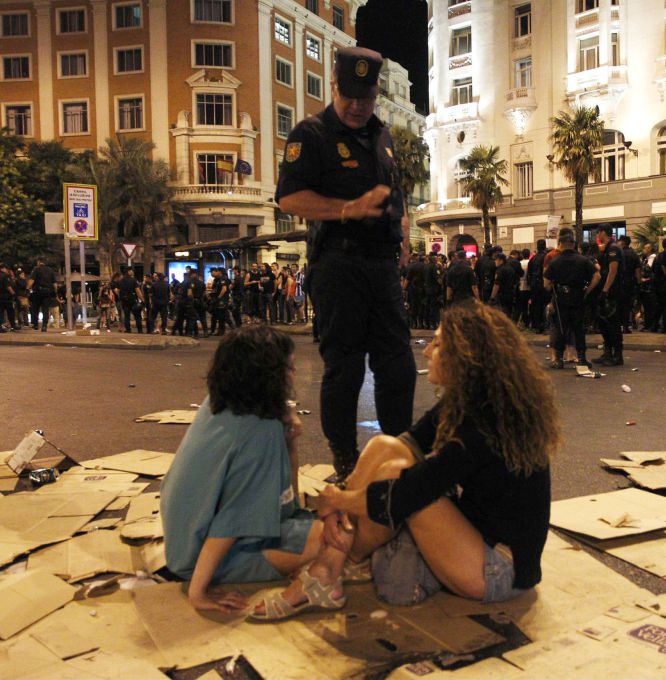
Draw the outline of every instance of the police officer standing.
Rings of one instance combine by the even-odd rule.
[[[321,390],[321,423],[333,455],[335,468],[341,479],[350,473],[358,457],[356,425],[358,397],[364,378],[366,353],[375,378],[375,401],[377,416],[383,432],[397,436],[411,425],[416,372],[400,285],[397,255],[401,251],[403,263],[408,254],[407,219],[403,220],[404,204],[390,132],[373,113],[378,92],[377,80],[382,61],[380,53],[360,48],[345,48],[337,52],[332,84],[333,102],[325,110],[298,123],[288,138],[276,195],[281,210],[309,220],[307,286],[314,305],[325,368]]]
[[[634,304],[637,296],[638,288],[641,282],[641,262],[639,256],[630,245],[631,241],[631,237],[627,235],[623,235],[618,238],[618,245],[623,251],[625,267],[621,290],[622,294],[622,302],[621,321],[624,333],[632,333],[633,315]]]
[[[621,310],[621,285],[624,273],[624,258],[622,249],[617,246],[613,239],[612,226],[602,226],[597,229],[597,235],[601,249],[598,259],[601,270],[601,289],[598,305],[598,325],[604,340],[604,351],[601,356],[593,359],[593,363],[604,365],[609,367],[623,365],[623,346]]]
[[[458,303],[473,298],[479,299],[479,291],[477,283],[477,279],[471,267],[464,250],[460,250],[455,253],[453,261],[447,272],[446,281],[446,299],[448,304]]]
[[[554,320],[554,343],[555,356],[550,364],[551,368],[562,369],[564,352],[569,335],[573,333],[579,364],[587,365],[584,314],[586,297],[598,284],[601,278],[591,260],[577,253],[575,249],[575,239],[573,234],[567,232],[559,234],[558,249],[562,252],[548,267],[544,275],[544,288],[553,292]]]
[[[32,291],[32,298],[31,319],[34,330],[38,330],[39,318],[40,310],[42,314],[42,326],[41,331],[46,333],[48,324],[50,303],[52,299],[56,297],[57,289],[56,278],[52,269],[45,263],[43,258],[37,258],[37,265],[31,272],[27,288]]]

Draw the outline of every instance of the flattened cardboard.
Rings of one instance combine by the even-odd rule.
[[[161,517],[159,512],[160,506],[160,495],[157,491],[156,493],[147,493],[133,499],[130,504],[125,520],[125,524],[121,529],[121,535],[125,538],[131,539],[152,538],[158,538],[164,535]]]
[[[64,660],[86,653],[93,651],[99,647],[95,643],[62,626],[51,625],[43,628],[38,632],[32,633],[31,636],[61,659]]]
[[[49,573],[36,571],[12,575],[0,581],[0,601],[2,605],[0,612],[0,638],[5,640],[35,622],[71,601],[76,593],[76,589]]]
[[[76,467],[63,473],[55,483],[43,486],[33,492],[40,495],[59,494],[75,494],[95,492],[111,493],[115,496],[124,496],[131,497],[139,495],[147,488],[148,484],[135,482],[138,475],[130,473],[107,470],[101,471],[92,471],[82,467]]]
[[[193,422],[197,412],[196,410],[169,410],[148,414],[135,419],[135,422],[156,422],[160,424],[190,424]]]
[[[111,511],[117,511],[126,509],[129,505],[130,501],[130,497],[120,497],[107,506],[106,510]]]
[[[156,546],[131,546],[121,541],[120,531],[96,531],[76,537],[44,550],[31,554],[28,560],[28,572],[37,569],[51,573],[71,582],[76,582],[103,573],[113,573],[134,574],[138,571],[155,571],[165,565],[163,542]]]
[[[586,496],[553,502],[551,506],[550,524],[564,530],[586,535],[599,540],[603,540],[644,533],[666,527],[666,498],[639,489],[629,488],[607,493]],[[611,526],[612,519],[624,514],[635,521],[622,523],[618,526]]]
[[[14,450],[11,456],[7,458],[6,463],[12,471],[19,475],[22,471],[36,455],[46,442],[42,435],[33,430],[27,433],[26,435]]]
[[[127,452],[80,462],[81,466],[90,469],[107,469],[130,472],[149,477],[156,477],[166,475],[173,461],[175,454],[171,453],[142,450],[133,450]]]
[[[94,519],[82,527],[77,533],[86,533],[103,529],[113,529],[124,523],[123,522],[122,518],[108,518]],[[107,511],[111,507],[107,506]]]
[[[144,680],[168,680],[168,677],[143,659],[132,659],[120,654],[112,654],[103,650],[82,656],[67,661],[62,664],[72,671],[77,680],[88,675],[101,680],[126,680],[133,678]]]
[[[491,657],[455,670],[441,670],[430,662],[418,662],[402,666],[390,673],[385,680],[415,680],[424,676],[428,680],[444,680],[453,679],[476,680],[512,680],[525,677],[523,671],[501,659],[495,657]]]
[[[631,481],[637,485],[646,489],[657,490],[666,488],[666,452],[660,451],[647,452],[643,451],[621,452],[622,459],[600,459],[602,464],[608,468],[626,473]]]
[[[624,538],[608,541],[594,545],[599,549],[604,551],[611,555],[662,578],[666,578],[666,532],[657,532],[651,535]]]

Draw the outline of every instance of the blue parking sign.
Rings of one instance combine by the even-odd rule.
[[[74,217],[81,218],[87,218],[89,215],[89,207],[87,203],[73,203],[73,211]]]

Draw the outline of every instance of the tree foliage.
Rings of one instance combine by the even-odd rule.
[[[391,130],[395,156],[395,160],[401,174],[401,185],[405,201],[413,194],[416,185],[426,183],[429,179],[429,173],[427,165],[429,158],[429,150],[423,139],[405,127],[393,126]]]
[[[642,249],[647,244],[652,245],[654,252],[658,252],[659,248],[659,244],[662,239],[666,237],[666,218],[652,215],[645,224],[641,225],[634,229],[633,236],[637,244],[638,249]]]
[[[468,155],[460,159],[460,169],[467,174],[461,179],[464,192],[470,196],[472,205],[482,211],[482,218],[485,242],[490,243],[494,241],[492,237],[489,212],[503,201],[502,186],[506,187],[509,183],[505,176],[508,169],[507,161],[499,158],[499,146],[492,146],[476,145]]]
[[[582,243],[583,219],[583,202],[584,188],[595,169],[595,161],[594,152],[602,145],[604,126],[598,108],[579,106],[573,108],[571,113],[561,111],[551,119],[552,131],[550,138],[556,155],[555,164],[561,170],[568,181],[575,184],[575,228],[577,241]]]

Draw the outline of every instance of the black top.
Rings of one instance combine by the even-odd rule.
[[[543,276],[556,285],[556,294],[559,301],[566,304],[578,304],[583,300],[585,288],[589,285],[596,271],[594,264],[587,258],[572,249],[564,249],[559,256],[552,261]]]
[[[133,277],[126,275],[121,278],[118,286],[119,292],[119,297],[121,302],[132,303],[137,300],[136,290],[139,286],[137,280]]]
[[[437,294],[440,288],[438,278],[438,269],[436,264],[432,262],[426,262],[424,265],[424,287],[426,294],[433,295]]]
[[[408,264],[405,275],[409,285],[420,290],[423,288],[425,279],[425,263],[418,261]]]
[[[446,286],[452,289],[452,294],[451,303],[458,302],[473,297],[473,287],[477,285],[477,281],[471,266],[466,262],[455,262],[447,271]]]
[[[14,289],[9,275],[4,272],[0,271],[0,300],[6,301],[11,299],[13,295]]]
[[[507,262],[496,269],[495,278],[495,282],[499,287],[497,296],[500,302],[504,304],[510,304],[513,300],[515,293],[516,286],[518,282],[518,278],[512,266]]]
[[[17,297],[28,297],[27,287],[28,279],[19,277],[13,281],[13,287],[16,293]]]
[[[206,285],[199,277],[192,279],[191,284],[194,299],[198,301],[203,300],[206,290]]]
[[[666,249],[656,256],[653,262],[652,269],[654,276],[654,282],[660,290],[666,286],[666,273],[663,271],[666,267]]]
[[[33,291],[44,294],[55,294],[54,284],[56,283],[56,278],[52,269],[46,265],[39,265],[35,267],[30,275],[30,278],[33,282]]]
[[[491,290],[495,279],[496,267],[494,260],[490,257],[486,255],[482,255],[477,261],[476,270],[475,269],[479,287],[486,292]]]
[[[600,290],[603,290],[609,273],[610,264],[613,262],[618,262],[618,269],[613,283],[608,291],[610,296],[615,296],[619,295],[622,289],[622,283],[624,275],[624,255],[622,249],[613,242],[609,242],[599,254],[598,259],[601,269],[601,285]]]
[[[393,188],[389,202],[391,209],[379,218],[361,221],[349,220],[343,224],[338,220],[322,222],[326,232],[324,243],[329,239],[345,239],[367,246],[383,244],[398,244],[402,239],[400,221],[403,211],[403,200],[398,169],[394,157],[393,144],[388,130],[374,114],[363,130],[351,130],[340,121],[333,106],[329,105],[325,110],[298,123],[289,135],[276,191],[276,200],[300,191],[309,190],[326,197],[350,200],[356,199],[379,184],[383,184]]]
[[[367,506],[370,519],[380,524],[395,526],[403,522],[412,514],[428,506],[447,494],[468,520],[481,534],[485,542],[492,548],[498,543],[509,546],[513,552],[515,575],[514,588],[530,588],[541,580],[540,558],[547,536],[550,512],[550,468],[538,470],[528,477],[509,472],[500,454],[490,448],[474,423],[466,419],[456,432],[457,441],[448,443],[439,451],[403,471],[398,479],[371,483],[367,490]],[[431,452],[435,439],[440,405],[436,405],[421,418],[409,431],[409,435],[424,452]]]
[[[164,279],[160,280],[159,279],[152,284],[151,292],[153,304],[160,305],[169,303],[170,291],[170,286]]]
[[[632,289],[637,286],[636,271],[641,269],[641,261],[639,256],[634,249],[629,246],[622,249],[623,250],[625,266],[623,278],[623,285],[627,288]]]
[[[231,294],[234,299],[241,299],[244,294],[244,283],[243,279],[240,275],[235,277],[231,283]]]
[[[543,290],[543,270],[546,253],[545,251],[539,251],[528,262],[527,274],[529,281],[530,288],[533,290]]]
[[[267,272],[265,270],[261,272],[261,282],[264,294],[272,294],[275,289],[275,276],[272,270]]]
[[[516,275],[516,279],[515,284],[517,287],[519,284],[519,279],[523,277],[524,273],[520,261],[514,258],[508,258],[507,263],[513,270]]]

